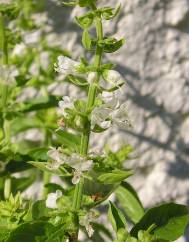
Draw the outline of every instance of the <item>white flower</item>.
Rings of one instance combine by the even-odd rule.
[[[27,33],[26,34],[24,37],[24,40],[25,44],[30,45],[34,45],[38,43],[41,37],[41,30],[36,30],[38,31],[35,31]]]
[[[3,84],[7,85],[11,85],[15,83],[15,77],[19,75],[18,71],[14,66],[0,65],[0,82],[1,80]]]
[[[117,87],[121,86],[124,82],[123,78],[120,73],[114,70],[107,70],[103,72],[103,76],[104,80],[108,83],[105,84],[106,88],[110,89],[109,88]],[[102,84],[103,87],[104,83],[103,81],[102,81],[99,83]]]
[[[80,62],[75,61],[68,57],[64,56],[59,56],[58,59],[58,63],[55,63],[54,65],[55,71],[59,72],[59,73],[67,75],[72,74],[77,74],[77,67],[79,67],[80,63]]]
[[[86,215],[81,218],[79,222],[81,226],[84,226],[85,227],[89,237],[93,237],[92,236],[94,232],[94,230],[91,224],[91,222],[92,222],[96,219],[97,215],[96,217],[96,212],[92,210],[90,211],[86,214]]]
[[[15,56],[21,56],[25,55],[26,51],[26,45],[23,43],[19,43],[21,44],[16,44],[14,48],[12,53],[14,57]]]
[[[116,110],[112,113],[112,117],[113,123],[114,123],[119,127],[123,129],[129,129],[127,128],[132,127],[130,120],[129,121],[127,110],[126,103],[123,103],[120,107],[120,108]]]
[[[60,108],[63,115],[66,116],[67,114],[65,110],[66,109],[68,108],[71,109],[74,107],[74,103],[73,102],[68,96],[64,96],[60,102],[59,100],[59,104],[58,104]]]
[[[103,92],[102,95],[102,100],[104,99],[108,102],[106,102],[100,106],[99,107],[95,107],[92,112],[91,117],[91,127],[94,128],[96,124],[97,125],[102,128],[105,129],[109,128],[111,125],[111,114],[115,109],[119,107],[119,101],[118,99],[114,97],[112,93],[110,94],[107,92]]]
[[[95,107],[92,112],[91,119],[91,127],[92,129],[97,125],[103,129],[106,129],[110,127],[111,126],[111,122],[110,120],[106,120],[109,118],[110,110],[106,108],[103,105],[99,107]]]
[[[70,166],[75,169],[73,179],[72,177],[72,182],[73,184],[77,184],[79,182],[82,175],[82,172],[90,170],[92,168],[93,162],[92,160],[88,160],[84,157],[81,156],[81,155],[74,153],[70,156],[70,159],[66,163]]]
[[[47,153],[48,156],[54,160],[58,162],[61,162],[62,161],[61,154],[59,150],[60,149],[57,149],[53,147],[51,147],[51,148]]]
[[[56,204],[58,197],[59,199],[62,195],[62,192],[59,190],[57,190],[56,193],[49,193],[46,201],[46,207],[49,208],[53,208],[53,209],[57,208],[57,202]]]
[[[46,168],[51,170],[55,170],[59,168],[61,164],[66,164],[73,168],[74,170],[74,174],[72,179],[72,183],[75,184],[77,184],[82,176],[84,171],[87,171],[91,169],[94,161],[86,159],[86,157],[84,157],[78,154],[74,153],[73,152],[70,156],[62,154],[59,149],[53,148],[47,152],[47,155],[54,160],[50,163],[49,161],[46,165]]]
[[[60,165],[64,164],[65,160],[63,159],[65,159],[64,155],[59,151],[61,150],[52,147],[51,148],[47,153],[48,156],[53,160],[52,162],[47,164],[47,168],[54,170],[54,169],[58,169],[60,166]]]
[[[90,72],[88,75],[87,80],[89,84],[91,84],[95,82],[97,78],[97,72]]]

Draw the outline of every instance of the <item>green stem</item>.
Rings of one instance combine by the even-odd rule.
[[[6,178],[4,186],[4,198],[7,199],[10,197],[11,191],[11,178]]]
[[[5,65],[9,64],[8,63],[8,43],[6,39],[5,29],[4,18],[2,13],[0,13],[0,47],[2,51],[2,63]]]
[[[51,179],[51,173],[50,173],[46,171],[44,171],[43,174],[43,193],[42,195],[43,199],[46,199],[48,194],[48,189],[44,186],[49,183],[50,183]],[[50,146],[51,144],[51,133],[46,127],[44,130],[44,137],[45,135],[44,141],[44,145],[46,146]]]
[[[84,184],[84,180],[85,179],[81,178],[79,183],[76,185],[74,193],[74,198],[72,208],[76,211],[80,209],[82,201],[82,196]],[[96,86],[100,78],[100,73],[97,73],[97,77],[94,83],[91,83],[89,87],[88,93],[87,106],[87,110],[90,110],[93,106],[95,101],[97,89]],[[81,155],[86,155],[88,154],[88,150],[90,137],[90,123],[89,120],[86,126],[86,131],[82,134],[80,152]],[[98,40],[102,40],[103,38],[103,31],[101,17],[96,17],[95,22],[96,31]],[[94,65],[98,68],[96,69],[100,68],[101,64],[102,54],[103,51],[101,47],[97,46],[94,59]],[[74,242],[78,241],[78,230],[74,240]],[[96,5],[91,5],[92,9],[96,9]]]
[[[3,125],[2,125],[4,137],[5,143],[8,142],[9,142],[10,138],[8,126],[9,126],[9,122],[7,121],[6,120],[6,108],[8,93],[8,86],[6,83],[2,83],[1,88],[1,106],[3,110]],[[0,13],[0,48],[2,52],[2,59],[1,61],[3,65],[8,65],[8,43],[6,37],[6,33],[4,21],[4,17],[2,13]]]
[[[6,109],[8,93],[8,87],[7,83],[2,83],[1,88],[1,105],[3,112],[3,125],[2,123],[3,135],[5,144],[9,143],[10,139],[10,124],[8,120],[6,120]],[[8,65],[8,42],[6,38],[6,33],[4,21],[4,17],[2,13],[0,13],[0,48],[2,52],[2,59],[1,61],[3,65]],[[4,186],[4,195],[5,199],[8,199],[11,193],[11,178],[6,178]]]

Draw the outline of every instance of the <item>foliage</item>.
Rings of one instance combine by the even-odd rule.
[[[187,206],[171,203],[166,203],[145,211],[135,190],[126,180],[134,174],[133,170],[127,168],[125,161],[130,159],[133,149],[129,144],[125,144],[116,151],[111,150],[107,145],[99,151],[95,151],[89,144],[92,133],[101,133],[109,129],[114,125],[122,129],[128,129],[132,127],[128,116],[127,105],[122,102],[121,95],[125,82],[121,74],[114,70],[115,64],[103,62],[103,54],[117,52],[125,42],[124,39],[117,39],[113,36],[104,36],[103,21],[114,20],[121,10],[121,4],[114,8],[108,6],[98,7],[98,0],[82,0],[62,1],[62,5],[71,6],[78,6],[88,11],[74,19],[83,30],[81,42],[84,48],[94,56],[94,61],[89,61],[84,57],[77,61],[72,59],[70,53],[58,46],[53,46],[48,43],[45,33],[49,20],[44,12],[44,1],[7,0],[0,3],[0,49],[1,53],[0,80],[0,121],[1,127],[0,136],[1,140],[0,145],[0,242],[18,242],[22,241],[37,242],[77,242],[79,230],[84,232],[88,240],[102,242],[105,236],[110,240],[116,242],[169,242],[178,239],[183,233],[189,221],[189,214]],[[87,98],[56,96],[50,88],[54,83],[59,84],[60,80],[75,86],[86,93]],[[108,217],[113,229],[113,233],[96,219],[100,216],[101,207],[107,204],[108,199],[111,194],[115,194],[115,203],[109,201]],[[40,196],[40,187],[37,192],[37,200],[31,197],[28,199],[25,193],[30,186],[36,182],[41,183],[44,187]],[[40,139],[27,139],[27,134],[35,130]],[[52,183],[52,176],[59,176],[60,183]],[[133,225],[132,230],[127,229],[129,221]],[[94,37],[94,27],[97,33]],[[33,94],[30,98],[28,92]]]

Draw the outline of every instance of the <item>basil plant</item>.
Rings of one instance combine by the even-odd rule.
[[[0,242],[18,242],[22,241],[37,242],[69,242],[88,241],[101,242],[105,241],[120,242],[170,242],[175,241],[182,236],[189,221],[189,211],[186,206],[170,202],[145,210],[135,190],[126,179],[134,174],[133,170],[126,168],[125,161],[131,158],[133,150],[129,144],[122,145],[115,153],[107,146],[99,150],[91,145],[92,134],[97,133],[101,134],[115,126],[124,130],[132,128],[128,113],[127,105],[122,98],[125,86],[125,81],[113,63],[105,62],[104,54],[110,54],[119,50],[124,44],[124,39],[118,39],[104,34],[103,23],[114,19],[121,12],[121,4],[116,7],[102,6],[100,0],[80,0],[60,1],[60,8],[79,7],[85,10],[82,15],[76,17],[75,21],[82,30],[82,45],[92,58],[88,59],[84,57],[75,60],[70,53],[58,46],[49,45],[45,36],[46,30],[45,25],[49,24],[47,16],[39,19],[44,13],[44,1],[20,0],[2,0],[0,4],[0,49],[1,53],[0,78],[0,122],[1,126],[0,139]],[[67,85],[73,85],[87,95],[81,98],[73,95],[63,97],[55,95],[51,87],[55,84],[59,85],[62,81]],[[36,135],[35,139],[27,138],[28,133]],[[35,194],[32,193],[31,187],[34,187]]]

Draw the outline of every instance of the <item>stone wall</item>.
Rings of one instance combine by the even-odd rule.
[[[189,205],[189,87],[189,0],[119,0],[122,4],[123,9],[118,18],[112,22],[108,22],[104,23],[106,34],[114,34],[118,37],[126,37],[126,44],[121,50],[114,54],[106,56],[106,60],[116,62],[117,68],[125,78],[127,84],[124,96],[128,103],[128,109],[133,125],[133,130],[123,131],[114,129],[110,132],[104,134],[104,141],[111,135],[112,139],[111,143],[112,147],[117,147],[120,142],[128,142],[134,146],[136,158],[129,162],[128,165],[134,167],[136,173],[131,182],[139,192],[140,197],[146,208],[159,202],[172,200]],[[63,48],[73,51],[75,58],[78,58],[82,52],[81,41],[81,31],[73,21],[74,16],[82,12],[80,9],[61,8],[56,5],[55,1],[51,0],[47,1],[47,12],[52,21],[53,30],[56,33],[49,35],[49,41],[53,43],[57,42],[61,43]],[[114,0],[101,0],[102,4],[106,4],[116,5],[118,1]],[[189,241],[189,236],[185,239],[177,240],[179,241]]]

